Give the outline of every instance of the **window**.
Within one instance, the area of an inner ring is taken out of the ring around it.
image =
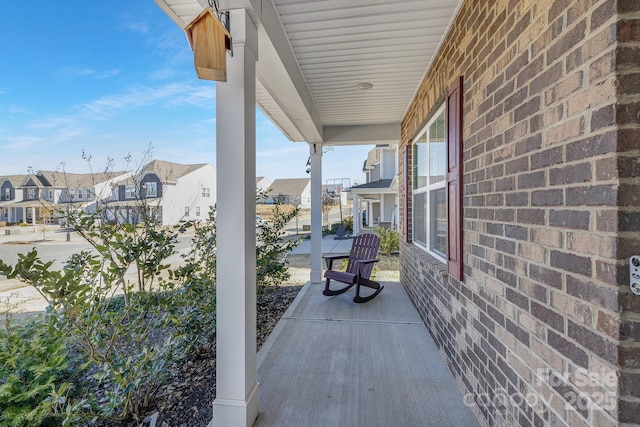
[[[436,113],[413,144],[413,163],[412,167],[413,179],[413,241],[444,260],[446,253],[446,160],[445,109],[443,105]]]
[[[93,188],[90,187],[86,189],[86,195],[87,199],[92,199],[94,196],[94,192]]]
[[[135,198],[135,185],[125,185],[125,198],[127,199],[131,199]]]
[[[53,190],[48,190],[48,198],[51,202],[53,199]]]
[[[185,209],[185,217],[188,217],[189,216],[189,212],[190,210],[188,206],[186,206]]]
[[[83,190],[82,188],[78,188],[77,193],[77,197],[78,199],[82,199],[83,197]]]
[[[411,157],[405,150],[403,154],[405,170],[405,200],[408,200],[407,194],[411,192],[412,214],[411,225],[405,225],[405,229],[413,232],[405,234],[408,242],[411,236],[412,241],[446,263],[447,272],[459,280],[463,280],[463,259],[462,156],[462,125],[463,77],[458,77],[447,94],[445,105],[437,108],[424,129],[420,132],[411,145]],[[411,173],[412,183],[407,182]],[[405,218],[406,223],[410,218]]]
[[[210,196],[210,188],[203,187],[202,190],[202,197],[205,198],[209,198]]]
[[[69,200],[74,200],[75,198],[75,189],[70,189],[68,190]]]
[[[155,182],[146,182],[145,185],[145,191],[146,197],[157,197],[157,183]]]
[[[35,199],[35,188],[28,188],[27,191],[27,200],[31,200]]]
[[[9,188],[5,188],[5,200],[10,200],[11,198],[11,189]]]
[[[200,215],[200,206],[196,206],[196,212],[195,214],[198,218]]]

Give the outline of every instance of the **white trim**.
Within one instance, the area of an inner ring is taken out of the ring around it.
[[[431,194],[433,191],[446,189],[446,178],[440,181],[432,184],[429,183],[430,176],[429,165],[430,159],[429,128],[437,118],[446,113],[445,105],[443,102],[435,111],[431,118],[417,134],[411,146],[412,151],[416,147],[419,139],[426,135],[426,147],[427,151],[425,159],[426,164],[426,173],[427,183],[422,187],[418,188],[414,188],[417,184],[414,179],[412,183],[412,242],[418,247],[424,250],[442,262],[446,264],[446,250],[444,254],[430,248],[432,238],[431,231],[432,226],[431,215]],[[416,239],[416,218],[417,210],[415,206],[416,200],[416,196],[425,194],[425,215],[426,219],[425,230],[426,228],[425,243],[421,242]],[[410,173],[414,175],[414,171],[418,166],[416,153],[412,153],[412,163],[409,168]],[[445,128],[445,149],[446,147],[446,130]],[[445,150],[445,163],[446,161],[446,148]]]

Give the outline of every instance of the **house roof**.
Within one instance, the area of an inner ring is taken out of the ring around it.
[[[88,188],[123,175],[128,173],[122,171],[80,174],[55,171],[39,171],[35,174],[29,175],[24,175],[22,180],[19,186],[54,188]],[[31,180],[34,185],[28,185]]]
[[[220,0],[221,11],[245,7],[260,29],[257,41],[260,47],[260,60],[256,64],[256,104],[290,140],[337,145],[396,143],[401,139],[400,123],[463,0],[441,0],[419,1],[391,0],[384,1],[352,0],[346,2],[307,0],[283,1]],[[206,3],[202,0],[154,0],[180,28],[185,28],[202,10]]]
[[[394,179],[383,179],[379,180],[363,184],[351,187],[351,190],[366,189],[387,189],[391,188],[392,183]]]
[[[208,165],[208,163],[194,164],[181,164],[160,160],[152,160],[142,170],[141,175],[148,173],[154,173],[164,182],[172,182],[196,170]]]
[[[14,188],[19,187],[25,179],[26,175],[8,175],[6,176],[0,176],[0,187],[5,181],[9,181]]]
[[[270,195],[299,195],[303,193],[305,189],[310,183],[310,178],[296,178],[292,179],[277,179],[273,181],[268,191]]]

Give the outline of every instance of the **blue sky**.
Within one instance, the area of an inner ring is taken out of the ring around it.
[[[215,163],[215,82],[197,80],[193,66],[192,54],[182,30],[167,17],[152,0],[114,0],[96,3],[84,0],[38,1],[32,2],[16,1],[4,2],[0,21],[0,175],[27,173],[28,169],[54,170],[63,162],[66,172],[89,172],[89,167],[82,157],[83,151],[90,156],[94,172],[104,168],[108,158],[114,159],[116,169],[126,169],[125,156],[131,154],[134,160],[142,159],[142,154],[151,144],[154,158],[184,163]],[[307,144],[289,142],[258,110],[257,115],[257,175],[272,178],[306,177]],[[359,183],[365,182],[361,167],[371,146],[362,147],[337,147],[325,154],[323,161],[323,179],[348,177]]]

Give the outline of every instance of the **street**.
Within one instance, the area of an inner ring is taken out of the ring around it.
[[[303,233],[303,226],[310,226],[311,223],[310,212],[301,212],[298,216],[291,221],[285,226],[285,230],[288,235]],[[338,206],[331,206],[328,216],[328,223],[335,223],[340,222],[340,210]],[[351,216],[351,208],[343,206],[342,209],[342,217]],[[325,219],[324,214],[322,219],[323,225],[327,225]]]
[[[48,226],[43,230],[41,226],[36,227],[26,227],[19,229],[19,235],[8,235],[0,234],[0,259],[10,265],[15,265],[19,258],[19,254],[24,254],[35,248],[40,258],[43,262],[53,261],[52,268],[58,270],[62,268],[70,256],[83,250],[92,250],[91,246],[79,235],[73,232],[69,234],[69,241],[67,241],[67,232],[56,226]],[[0,275],[0,302],[11,296],[11,302],[26,302],[22,309],[30,312],[44,310],[47,304],[36,290],[15,279],[9,280]],[[310,212],[304,212],[284,226],[287,235],[294,235],[303,233],[303,225],[310,225]],[[179,237],[176,249],[177,253],[168,259],[169,264],[180,261],[180,255],[187,252],[191,244],[191,236],[187,234]],[[340,221],[340,208],[333,206],[328,215],[328,223],[335,223]],[[343,217],[350,215],[350,209],[343,207]],[[325,218],[323,214],[323,224],[326,225]]]

